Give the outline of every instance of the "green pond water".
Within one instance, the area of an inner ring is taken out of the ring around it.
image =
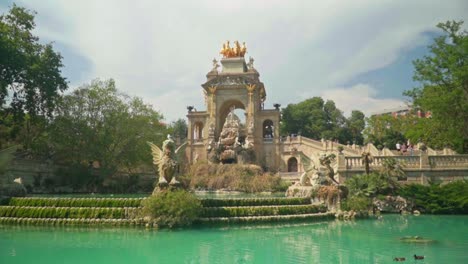
[[[338,221],[284,225],[275,224],[269,225],[220,227],[203,227],[172,231],[158,231],[133,228],[71,228],[0,225],[0,263],[154,263],[394,263],[393,257],[407,257],[406,263],[468,263],[468,216],[412,216],[384,215],[381,220],[371,219],[346,222]],[[429,244],[410,244],[399,241],[399,237],[416,235],[437,241]],[[412,255],[425,255],[425,260],[414,262]]]

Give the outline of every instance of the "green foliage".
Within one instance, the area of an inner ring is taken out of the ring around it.
[[[187,138],[188,132],[188,128],[187,123],[185,119],[178,119],[170,124],[168,130],[169,134],[173,135],[174,138],[178,138],[183,141],[184,140]]]
[[[409,115],[400,118],[396,118],[391,115],[374,115],[367,119],[367,125],[363,133],[366,139],[365,141],[369,143],[373,143],[375,145],[381,145],[390,149],[395,149],[398,142],[402,143],[407,141],[406,140],[404,135],[409,128],[413,127],[415,122],[416,118]]]
[[[372,173],[368,174],[356,175],[346,180],[345,184],[348,188],[351,196],[368,197],[374,197],[380,194],[391,194],[395,192],[398,187],[398,184],[395,179],[386,175],[381,174],[377,173]]]
[[[14,182],[12,183],[0,184],[0,198],[1,196],[10,197],[22,197],[26,196],[27,192],[26,188],[21,184]]]
[[[404,186],[398,191],[399,195],[412,201],[417,209],[427,213],[436,214],[468,214],[468,181],[455,181],[444,185],[436,184],[432,184],[428,186],[416,184],[412,184]]]
[[[202,202],[203,207],[226,207],[247,206],[269,206],[278,205],[276,206],[285,205],[306,205],[311,203],[310,198],[246,198],[242,199],[201,199],[201,204]]]
[[[318,206],[312,205],[289,205],[287,206],[259,206],[251,207],[247,206],[239,207],[208,207],[203,209],[201,216],[204,217],[232,217],[255,216],[282,215],[305,214],[321,213],[326,212],[327,208],[322,205]]]
[[[38,37],[34,36],[32,32],[35,28],[35,24],[34,19],[35,13],[26,9],[13,4],[8,13],[0,15],[0,106],[2,109],[7,100],[10,102],[10,109],[15,113],[20,116],[26,111],[33,116],[40,114],[50,115],[54,108],[59,93],[67,89],[67,84],[65,78],[61,76],[62,60],[62,56],[53,49],[52,44],[41,44]]]
[[[32,207],[2,206],[0,209],[0,217],[9,217],[32,218],[91,218],[122,219],[130,218],[130,215],[135,215],[135,208],[130,209],[126,208],[112,208],[68,207]]]
[[[13,206],[27,206],[34,207],[32,206],[47,207],[139,207],[144,198],[50,198],[28,197],[25,198],[11,198],[8,205]]]
[[[394,184],[393,189],[396,189],[397,185],[395,185],[397,181],[397,180],[406,178],[405,177],[404,164],[400,161],[393,158],[386,158],[382,160],[382,166],[380,172],[380,174],[387,178],[392,180],[388,183]]]
[[[351,196],[341,202],[341,209],[347,211],[351,210],[358,211],[368,211],[371,207],[372,209],[372,199],[364,196]]]
[[[113,80],[102,81],[96,80],[90,84],[83,86],[63,98],[58,105],[55,116],[48,130],[48,142],[57,162],[72,165],[88,167],[91,162],[97,162],[103,177],[111,176],[117,170],[130,170],[145,163],[149,167],[151,163],[150,150],[147,145],[146,141],[161,142],[165,136],[166,128],[160,123],[162,116],[149,105],[144,104],[140,98],[133,98],[119,92],[116,88]]]
[[[149,197],[142,202],[143,207],[142,212],[143,216],[150,217],[159,227],[178,227],[191,225],[195,219],[197,219],[202,209],[202,205],[195,195],[184,190],[169,190],[158,192],[158,193]]]
[[[413,99],[414,106],[418,107],[425,112],[430,111],[433,116],[428,119],[423,119],[416,125],[409,128],[408,136],[414,143],[419,138],[431,147],[450,145],[457,151],[461,153],[468,153],[467,141],[468,137],[468,96],[468,33],[462,29],[463,21],[448,21],[437,25],[444,33],[436,38],[429,48],[431,54],[413,62],[415,68],[414,79],[422,85],[404,93]]]
[[[364,114],[359,111],[353,111],[349,120],[344,117],[342,111],[338,109],[333,101],[329,100],[325,102],[321,97],[314,97],[296,104],[290,104],[282,110],[282,119],[281,128],[282,134],[295,134],[299,133],[303,136],[318,140],[322,138],[329,139],[336,139],[345,144],[354,141],[357,143],[362,143],[362,137],[361,133],[364,128]]]

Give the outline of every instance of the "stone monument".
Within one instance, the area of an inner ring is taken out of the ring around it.
[[[180,182],[176,180],[176,175],[178,172],[179,166],[184,154],[187,143],[182,144],[176,150],[175,143],[169,134],[165,140],[162,145],[162,150],[157,146],[151,142],[147,142],[151,148],[153,159],[153,164],[157,166],[159,174],[158,182],[155,191],[159,188],[161,189],[166,187],[170,185],[175,187],[180,186]]]

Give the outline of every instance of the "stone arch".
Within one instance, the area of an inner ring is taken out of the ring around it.
[[[287,166],[288,172],[298,172],[298,162],[296,158],[294,157],[290,157],[287,162]]]
[[[192,133],[192,137],[195,142],[202,142],[203,140],[203,132],[204,124],[200,121],[196,121],[194,124]]]
[[[230,109],[233,105],[235,109],[241,109],[245,110],[246,108],[244,104],[240,101],[238,100],[232,99],[224,102],[220,108],[219,113],[219,118],[223,123],[225,119],[230,111]]]
[[[245,110],[246,108],[244,104],[240,101],[238,100],[233,99],[223,102],[223,103],[221,107],[219,109],[218,115],[218,119],[217,121],[219,130],[223,128],[222,127],[224,123],[226,118],[230,111],[230,108],[233,107],[236,109],[240,109]]]
[[[262,135],[264,139],[270,139],[274,137],[274,124],[272,120],[268,119],[265,119],[262,126],[262,131],[263,131]]]

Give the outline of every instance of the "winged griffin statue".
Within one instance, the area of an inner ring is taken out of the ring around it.
[[[170,135],[168,135],[166,140],[162,143],[162,150],[157,146],[151,142],[147,142],[151,148],[153,159],[153,164],[157,166],[159,172],[158,187],[164,187],[168,185],[176,185],[180,184],[176,178],[176,174],[178,171],[179,162],[181,161],[185,153],[185,149],[187,142],[183,144],[176,149],[175,144]]]
[[[334,154],[324,155],[320,156],[319,158],[314,156],[310,158],[300,152],[301,161],[304,169],[304,173],[300,177],[299,186],[305,186],[309,185],[314,186],[322,185],[324,181],[329,183],[333,182],[336,184],[340,184],[335,180],[334,176],[337,170],[337,164]],[[319,164],[320,168],[317,168],[317,164]],[[328,177],[322,177],[326,175]]]

